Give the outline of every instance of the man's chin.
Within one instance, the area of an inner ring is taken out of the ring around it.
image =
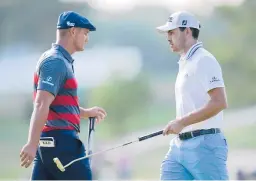
[[[77,52],[85,51],[83,50],[86,48],[83,47],[77,50]]]
[[[172,52],[176,52],[174,48],[170,47],[170,49]]]

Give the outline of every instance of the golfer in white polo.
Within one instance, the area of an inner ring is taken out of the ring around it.
[[[221,125],[223,121],[223,111],[227,106],[227,102],[222,73],[220,65],[213,55],[203,48],[203,44],[198,39],[200,28],[200,23],[192,13],[181,11],[173,14],[169,17],[166,24],[157,28],[157,30],[167,34],[169,44],[173,52],[177,53],[181,56],[178,62],[179,66],[179,70],[176,81],[175,87],[176,109],[176,118],[168,123],[164,130],[164,135],[177,134],[171,141],[169,150],[161,165],[161,180],[227,180],[228,176],[226,163],[227,159],[228,149],[226,141],[221,129]]]

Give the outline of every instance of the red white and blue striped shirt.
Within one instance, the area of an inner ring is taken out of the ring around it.
[[[55,99],[51,104],[49,108],[49,112],[47,120],[42,132],[59,129],[72,130],[80,131],[80,115],[79,102],[77,94],[77,82],[74,75],[73,62],[74,61],[71,56],[64,48],[57,44],[53,44],[51,49],[47,51],[40,57],[36,70],[34,77],[34,99],[38,90],[42,90],[47,91],[54,95]]]

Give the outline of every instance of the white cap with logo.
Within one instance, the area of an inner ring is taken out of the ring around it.
[[[158,31],[163,32],[167,32],[171,30],[173,30],[180,27],[189,27],[193,28],[200,29],[200,23],[194,15],[188,12],[184,11],[180,11],[172,14],[168,19],[168,20],[165,25],[160,26],[156,28]]]

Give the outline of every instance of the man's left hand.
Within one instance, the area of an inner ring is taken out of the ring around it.
[[[165,135],[174,134],[179,134],[185,126],[182,124],[180,119],[175,119],[177,120],[170,121],[166,126],[164,129],[163,133],[164,137]]]
[[[106,111],[102,108],[100,107],[94,106],[96,107],[89,108],[88,111],[88,116],[91,117],[96,117],[96,123],[98,123],[105,119],[105,118],[107,115]]]

